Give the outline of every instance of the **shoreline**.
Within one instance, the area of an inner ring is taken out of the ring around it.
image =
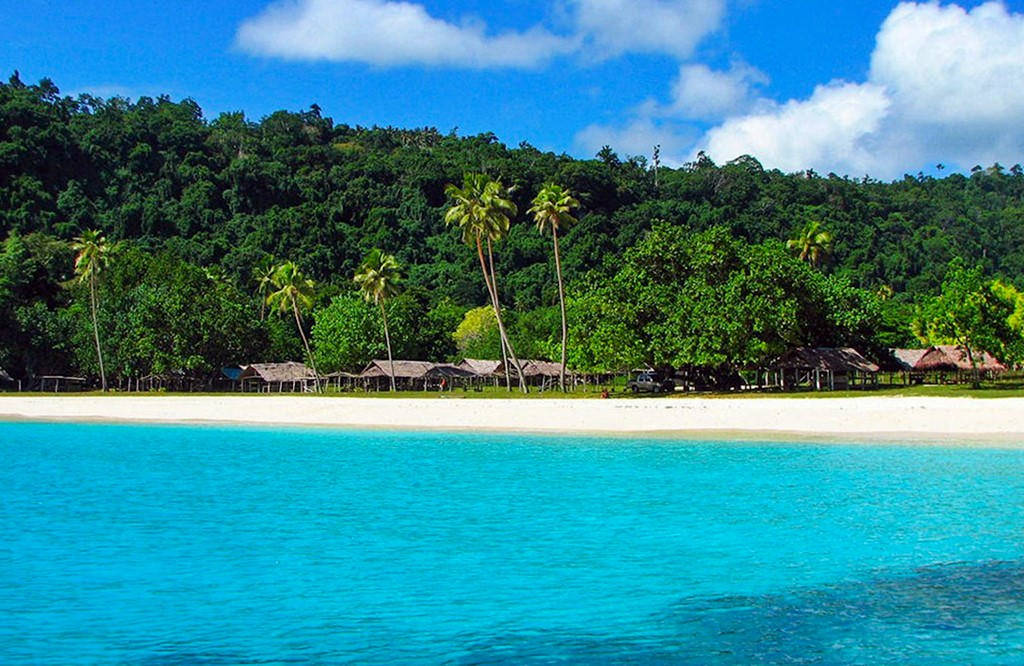
[[[150,424],[231,425],[514,433],[730,440],[886,442],[937,444],[993,444],[1024,449],[1024,397],[996,400],[938,397],[861,397],[824,400],[784,398],[749,400],[712,400],[693,398],[662,400],[562,400],[527,401],[511,399],[468,400],[351,398],[241,395],[209,396],[15,396],[0,396],[0,421],[68,422]]]

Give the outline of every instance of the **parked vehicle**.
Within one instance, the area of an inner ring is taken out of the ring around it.
[[[627,389],[635,393],[648,392],[652,393],[671,392],[675,391],[675,384],[672,379],[652,372],[643,372],[638,374],[627,383]]]

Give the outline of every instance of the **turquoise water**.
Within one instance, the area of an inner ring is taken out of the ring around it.
[[[569,662],[694,663],[1022,663],[1024,654],[1024,450],[683,442],[502,435],[0,423],[0,663],[93,663],[202,664],[307,662],[538,663]]]

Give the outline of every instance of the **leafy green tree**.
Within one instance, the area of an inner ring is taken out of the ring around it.
[[[288,261],[279,265],[275,271],[272,280],[273,285],[276,290],[271,292],[266,299],[267,304],[283,314],[290,310],[294,317],[296,326],[302,340],[304,348],[314,374],[314,383],[318,393],[320,389],[319,382],[319,374],[316,368],[315,361],[306,335],[303,329],[303,324],[300,311],[312,308],[315,298],[316,287],[314,281],[305,277],[297,265],[292,262]]]
[[[492,307],[484,306],[468,310],[452,335],[455,342],[460,356],[466,358],[497,359],[501,354],[501,344],[497,321]]]
[[[401,277],[399,264],[393,255],[385,254],[381,249],[374,249],[366,257],[357,271],[353,279],[358,284],[364,299],[368,302],[372,302],[379,307],[384,331],[391,374],[391,390],[396,391],[392,350],[385,302],[398,294]]]
[[[314,314],[315,321],[311,333],[312,343],[323,370],[329,372],[340,370],[358,373],[372,358],[379,358],[381,347],[379,336],[381,325],[376,312],[368,303],[355,293],[337,295],[327,307],[316,310]]]
[[[820,221],[809,221],[802,229],[796,238],[787,241],[787,247],[797,255],[801,261],[806,261],[813,266],[818,266],[831,255],[833,239],[831,233],[823,229]]]
[[[533,214],[538,231],[542,234],[550,232],[552,237],[558,287],[559,301],[561,313],[561,355],[560,386],[563,392],[566,390],[565,378],[568,329],[566,314],[565,295],[559,248],[559,231],[566,228],[577,220],[571,214],[572,210],[579,207],[579,203],[569,191],[559,185],[548,183],[540,191],[534,199],[529,212]]]
[[[964,349],[973,370],[973,382],[976,387],[980,384],[980,374],[978,370],[978,351],[1000,353],[1010,334],[1009,316],[1013,308],[1007,308],[1005,303],[996,298],[981,266],[967,267],[962,259],[956,258],[949,265],[940,294],[924,304],[918,318],[914,323],[914,331],[924,344],[956,344]]]
[[[75,274],[74,284],[86,285],[89,291],[91,314],[95,344],[101,379],[101,389],[107,391],[107,382],[100,339],[98,317],[97,286],[102,276],[110,264],[113,256],[118,249],[117,245],[108,243],[104,234],[97,230],[89,230],[72,240],[71,248],[76,254],[74,266]]]
[[[445,216],[446,224],[456,224],[461,228],[463,240],[470,245],[475,244],[482,273],[489,293],[502,342],[508,350],[516,369],[522,392],[528,392],[520,363],[510,342],[503,323],[500,304],[495,286],[492,282],[483,252],[483,240],[500,240],[508,231],[511,216],[516,215],[517,207],[510,199],[504,186],[482,174],[466,173],[462,189],[450,184],[444,190],[452,203]]]

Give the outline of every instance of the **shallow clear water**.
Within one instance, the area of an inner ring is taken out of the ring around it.
[[[0,423],[0,662],[63,663],[415,662],[500,663],[540,662],[1021,663],[1024,654],[1024,450],[716,443],[499,435]]]

